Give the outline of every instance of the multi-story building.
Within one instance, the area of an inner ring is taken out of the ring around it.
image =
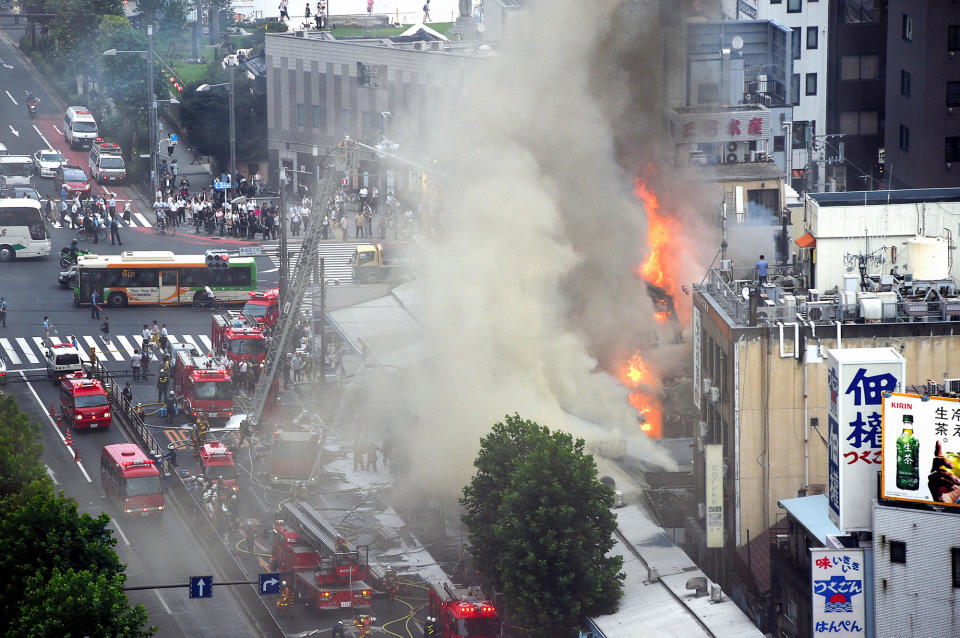
[[[904,0],[890,0],[888,9],[886,87],[885,173],[888,184],[895,188],[922,188],[960,185],[960,6],[949,0],[930,0],[923,2]]]
[[[725,475],[723,502],[723,549],[688,548],[714,578],[733,578],[737,561],[757,563],[762,547],[752,543],[750,552],[736,551],[777,523],[778,500],[826,491],[828,471],[827,429],[829,400],[826,358],[827,349],[888,347],[906,360],[905,380],[960,378],[960,294],[949,263],[957,263],[957,247],[950,237],[955,225],[955,212],[960,212],[960,189],[939,189],[924,203],[923,193],[842,193],[867,204],[829,206],[837,192],[807,196],[808,234],[796,264],[771,269],[767,283],[759,285],[754,267],[737,267],[727,260],[710,272],[705,283],[695,287],[693,330],[695,401],[702,413],[694,469],[698,501],[705,502],[703,449],[709,444],[722,444]],[[902,224],[913,228],[914,236],[906,240],[895,232]],[[701,519],[688,537],[703,538],[706,524]],[[773,253],[770,246],[756,246],[756,253]],[[872,230],[865,238],[861,221]],[[910,206],[896,199],[911,196]],[[816,287],[810,282],[810,272],[816,273]],[[891,232],[892,237],[872,236],[876,233]],[[824,255],[819,255],[818,243],[824,243]],[[735,594],[737,585],[723,584]]]

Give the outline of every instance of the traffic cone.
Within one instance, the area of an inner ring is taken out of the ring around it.
[[[54,405],[51,403],[50,405],[49,412],[51,419],[55,418],[55,414]]]

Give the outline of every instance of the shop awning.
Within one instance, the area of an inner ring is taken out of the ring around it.
[[[797,239],[795,243],[801,248],[814,248],[816,245],[816,239],[811,233],[807,233]]]

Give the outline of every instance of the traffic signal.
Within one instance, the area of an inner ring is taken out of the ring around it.
[[[210,269],[221,270],[229,268],[229,255],[227,251],[213,250],[207,250],[205,253],[205,259],[206,267]]]

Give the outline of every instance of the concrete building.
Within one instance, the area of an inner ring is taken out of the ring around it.
[[[954,281],[930,279],[941,274],[924,255],[937,255],[936,260],[956,262],[957,248],[952,242],[914,249],[914,263],[889,278],[889,260],[882,270],[872,268],[860,278],[859,254],[851,272],[824,269],[814,290],[804,273],[815,272],[821,261],[816,240],[801,252],[798,264],[771,268],[767,285],[758,285],[754,267],[736,267],[727,260],[710,272],[704,284],[695,286],[693,332],[695,401],[701,413],[694,473],[695,499],[704,503],[705,445],[722,444],[725,475],[723,501],[724,549],[689,548],[707,573],[736,594],[731,578],[751,579],[752,573],[735,571],[736,561],[748,562],[735,551],[776,524],[779,500],[826,491],[828,470],[827,429],[828,400],[826,349],[892,347],[906,360],[905,380],[960,378],[960,294]],[[874,208],[877,219],[888,216],[891,224],[912,224],[919,240],[945,235],[948,228],[937,227],[929,216],[926,227],[917,227],[917,211],[926,207],[917,202],[912,209]],[[850,218],[848,236],[855,236],[859,211],[839,206],[828,213],[842,229]],[[706,521],[698,519],[688,537],[703,538]],[[751,543],[752,563],[764,548]],[[843,276],[855,273],[853,291]],[[868,193],[849,193],[849,197],[863,199]],[[830,260],[835,264],[839,253],[832,249]],[[946,225],[953,216],[945,214],[942,219]]]
[[[491,52],[475,43],[453,43],[421,26],[414,34],[394,39],[334,40],[326,32],[302,31],[267,35],[265,42],[268,97],[268,147],[271,165],[295,170],[295,179],[314,181],[318,165],[345,136],[375,146],[384,137],[401,144],[422,135],[429,127],[442,103],[442,97],[460,83],[467,68]],[[380,186],[383,193],[390,179],[396,192],[419,187],[419,175],[398,170],[391,176],[373,174],[372,154],[362,159],[357,181],[369,186]]]
[[[931,0],[924,2],[912,2],[908,0],[890,0],[888,9],[886,83],[885,171],[888,185],[893,188],[922,188],[960,185],[960,6],[948,0]]]

